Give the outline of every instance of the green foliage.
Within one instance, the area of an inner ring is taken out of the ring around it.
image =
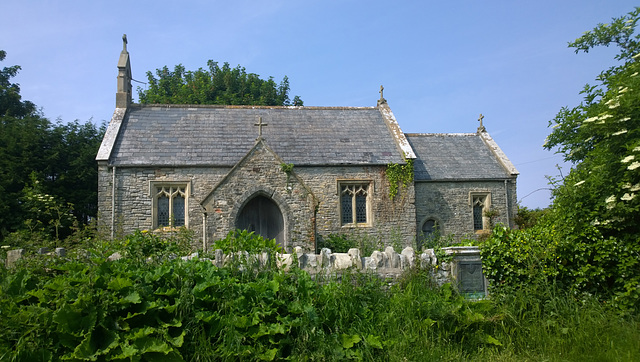
[[[27,214],[28,219],[25,220],[25,226],[28,227],[30,232],[39,231],[49,235],[54,234],[56,240],[60,240],[60,228],[71,228],[75,219],[72,213],[73,205],[69,203],[65,203],[54,196],[44,193],[43,188],[35,173],[32,173],[30,185],[26,186],[23,190],[22,205]]]
[[[293,170],[294,166],[294,164],[290,163],[283,163],[280,165],[282,171],[289,175]]]
[[[556,284],[572,295],[579,297],[590,296],[624,311],[633,312],[640,310],[640,292],[638,288],[640,281],[640,261],[637,256],[637,244],[604,236],[594,227],[586,227],[574,235],[565,235],[557,231],[555,224],[545,223],[523,230],[510,230],[502,226],[497,226],[486,242],[482,245],[481,252],[485,274],[495,292],[502,293],[521,288],[532,283]]]
[[[640,7],[631,12],[606,24],[600,24],[570,44],[578,52],[587,52],[597,46],[617,45],[619,52],[614,58],[619,63],[602,72],[597,78],[597,86],[586,85],[582,92],[585,100],[575,108],[563,108],[551,123],[553,129],[544,146],[564,154],[565,160],[575,164],[567,176],[561,179],[552,179],[554,200],[547,216],[540,219],[536,226],[518,233],[497,229],[483,250],[488,269],[488,274],[496,286],[516,287],[520,284],[539,279],[547,283],[555,283],[576,296],[594,295],[597,300],[607,302],[626,311],[637,311],[640,306],[640,268],[638,236],[640,232],[640,100],[640,34],[635,33],[640,14]]]
[[[346,253],[349,249],[358,247],[356,241],[352,239],[347,235],[341,234],[330,234],[327,238],[321,237],[318,239],[317,246],[318,251],[324,248],[328,248],[335,253]]]
[[[556,246],[552,227],[546,225],[534,227],[522,230],[510,230],[501,224],[493,229],[491,236],[484,242],[481,248],[481,255],[483,263],[483,270],[491,287],[498,290],[502,287],[517,288],[537,279],[552,280],[558,275],[557,262],[559,258],[556,253]]]
[[[640,231],[640,197],[636,197],[640,189],[640,62],[640,34],[635,34],[640,12],[640,7],[625,16],[614,19],[608,24],[600,24],[593,30],[588,32],[569,45],[578,51],[586,52],[597,46],[618,45],[619,53],[615,58],[621,63],[602,72],[597,78],[598,84],[594,86],[587,85],[582,92],[585,101],[573,108],[563,108],[552,122],[553,130],[548,138],[544,148],[555,149],[564,154],[565,160],[573,162],[575,166],[564,180],[555,180],[553,208],[564,218],[557,223],[565,225],[567,235],[572,233],[570,229],[577,230],[592,224],[606,237],[611,236],[622,239],[635,239]]]
[[[388,164],[385,173],[389,182],[390,186],[389,191],[389,197],[393,200],[397,196],[400,186],[405,187],[413,182],[414,174],[414,159],[406,159],[404,164]]]
[[[231,230],[224,239],[216,240],[213,245],[213,249],[221,249],[226,254],[241,252],[247,252],[250,254],[255,254],[265,252],[273,252],[282,253],[282,248],[276,243],[275,239],[267,239],[262,236],[246,230]]]
[[[35,115],[37,114],[36,106],[32,102],[26,101],[22,101],[20,93],[20,89],[19,85],[11,82],[11,78],[15,77],[21,68],[20,66],[14,65],[16,66],[4,67],[0,71],[0,117],[9,117],[22,118]],[[0,49],[0,61],[4,61],[6,57],[6,51]]]
[[[548,213],[549,209],[542,209],[538,208],[534,209],[530,209],[519,205],[518,208],[517,213],[514,219],[515,224],[521,229],[530,228],[538,224],[545,216]]]
[[[145,231],[137,231],[127,236],[123,239],[114,241],[117,248],[123,251],[123,257],[138,261],[146,262],[149,260],[160,260],[167,257],[174,258],[177,256],[182,256],[187,254],[191,251],[192,237],[193,232],[183,227],[176,233],[157,234]]]
[[[452,285],[436,286],[429,270],[414,269],[392,286],[374,275],[356,273],[315,281],[305,272],[293,268],[287,273],[274,269],[253,273],[239,272],[234,268],[218,268],[205,259],[183,260],[170,257],[180,249],[148,233],[141,232],[129,236],[119,243],[105,242],[95,239],[87,251],[64,258],[40,257],[9,270],[0,268],[0,359],[12,361],[77,360],[308,360],[483,360],[547,360],[560,356],[568,360],[637,360],[640,356],[640,323],[635,315],[620,316],[588,297],[578,300],[562,293],[561,289],[535,282],[510,294],[496,294],[492,300],[470,301],[457,294]],[[106,257],[116,250],[127,257],[109,262]]]
[[[221,68],[216,61],[208,60],[208,69],[199,68],[195,71],[188,71],[180,64],[174,67],[174,71],[170,71],[166,66],[156,70],[156,76],[151,72],[147,72],[148,84],[148,89],[138,89],[140,103],[183,104],[214,104],[237,105],[288,106],[292,104],[289,98],[290,87],[288,77],[284,77],[280,84],[274,83],[273,76],[264,81],[256,74],[246,72],[245,68],[238,66],[232,69],[226,61]],[[293,101],[293,106],[303,106],[303,101],[296,95]]]
[[[97,168],[95,162],[95,156],[99,147],[105,127],[96,128],[91,122],[81,124],[77,122],[53,124],[39,113],[33,103],[21,100],[18,84],[11,84],[11,78],[17,74],[20,66],[4,67],[0,72],[0,171],[0,239],[4,239],[8,234],[20,230],[29,230],[30,226],[24,224],[30,219],[35,220],[30,209],[20,202],[25,188],[30,183],[30,175],[35,172],[39,181],[40,192],[52,196],[62,205],[73,204],[73,213],[79,224],[86,224],[97,215]],[[71,229],[67,227],[57,227],[57,236],[55,230],[51,230],[51,237],[62,239],[71,233]],[[4,60],[6,53],[0,50],[0,60]]]

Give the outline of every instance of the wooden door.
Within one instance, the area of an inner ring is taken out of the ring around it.
[[[242,209],[238,215],[236,222],[236,228],[255,232],[257,234],[269,239],[275,239],[280,246],[284,246],[284,221],[283,216],[279,208],[274,201],[267,197],[260,195],[250,200]]]

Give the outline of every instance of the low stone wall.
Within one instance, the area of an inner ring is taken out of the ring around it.
[[[476,297],[481,297],[487,294],[487,281],[483,274],[479,248],[474,246],[450,247],[442,249],[447,256],[446,261],[438,260],[433,249],[427,249],[418,255],[411,246],[406,248],[400,253],[395,252],[392,247],[388,247],[383,251],[375,251],[369,256],[362,256],[360,249],[351,249],[346,253],[334,253],[324,247],[319,254],[310,254],[304,253],[302,248],[296,247],[293,254],[277,254],[275,262],[278,267],[287,270],[296,262],[297,267],[313,276],[324,275],[322,276],[340,275],[346,272],[357,272],[372,273],[386,279],[395,280],[408,270],[415,267],[429,268],[433,271],[435,280],[440,285],[450,282],[457,286],[460,292]],[[238,258],[254,262],[260,267],[268,264],[270,256],[266,253],[251,255],[245,252],[228,255],[223,254],[222,250],[218,249],[214,253],[214,258],[201,260],[210,260],[214,265],[221,267]],[[23,256],[23,249],[7,251],[6,267],[11,267]],[[65,256],[67,251],[63,248],[57,248],[53,253],[43,248],[38,253],[59,256]],[[199,258],[198,252],[182,258],[186,260]],[[121,258],[120,253],[114,253],[108,260],[116,260]]]
[[[355,248],[351,249],[346,253],[334,253],[324,247],[319,254],[308,254],[303,252],[302,248],[296,248],[292,254],[278,254],[275,261],[278,267],[287,270],[295,263],[297,267],[313,276],[324,275],[322,276],[340,275],[347,272],[357,272],[372,273],[386,279],[395,280],[408,270],[415,267],[429,268],[433,271],[435,280],[440,285],[449,282],[457,286],[460,291],[473,297],[481,297],[487,295],[487,281],[483,274],[479,248],[474,246],[450,247],[442,249],[447,257],[445,261],[439,261],[433,249],[427,249],[418,255],[411,246],[406,248],[400,253],[395,252],[392,247],[388,247],[383,251],[375,251],[369,256],[362,256],[360,250]],[[253,262],[260,266],[269,263],[269,255],[265,253],[258,255],[250,255],[246,253],[239,253],[235,255],[224,255],[222,250],[216,250],[212,262],[217,266],[221,267],[229,263],[235,258],[239,258]],[[198,258],[197,253],[183,259]]]

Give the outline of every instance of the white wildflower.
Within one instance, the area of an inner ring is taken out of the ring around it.
[[[635,194],[634,193],[628,194],[630,193],[625,193],[621,198],[622,201],[628,201],[632,200],[635,196]]]
[[[624,122],[630,120],[630,117],[626,117],[624,118],[619,120],[620,122]]]
[[[603,114],[605,115],[601,115],[597,118],[600,120],[604,120],[610,118],[611,118],[614,116],[610,114]]]
[[[605,201],[607,203],[612,203],[616,201],[616,197],[613,195],[609,196]]]
[[[638,75],[640,73],[636,72],[635,72],[630,76],[634,77]]]
[[[628,163],[635,159],[635,156],[633,155],[631,155],[626,157],[620,162],[624,163]]]
[[[561,124],[556,124],[551,128],[555,129],[559,127],[560,125]]]
[[[627,131],[626,129],[625,129],[623,129],[619,131],[612,134],[613,136],[620,135],[628,132]]]
[[[619,90],[619,93],[624,93],[628,91],[629,90],[628,87],[623,87],[625,88],[620,87],[623,88]]]
[[[580,181],[574,184],[574,186],[578,186],[586,182],[584,181],[586,180],[581,180],[583,181]]]
[[[635,160],[632,164],[627,167],[628,170],[634,170],[640,167],[640,162],[636,161]]]
[[[636,191],[640,191],[640,184],[637,184],[633,185],[630,189],[630,191],[634,192]]]
[[[598,119],[597,115],[596,117],[590,117],[584,120],[583,123],[586,123],[593,122]]]
[[[636,59],[640,58],[640,53],[637,54],[632,57],[634,59]]]
[[[631,188],[631,184],[630,183],[626,183],[622,185],[622,188],[625,189],[629,189]]]
[[[612,109],[617,108],[620,104],[619,102],[615,102],[615,103],[609,105],[609,108]]]
[[[640,152],[640,146],[638,146],[634,148],[633,151],[634,152]]]

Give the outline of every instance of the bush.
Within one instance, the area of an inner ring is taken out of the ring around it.
[[[213,249],[221,249],[226,254],[237,253],[235,252],[245,251],[251,254],[256,254],[264,252],[282,252],[281,246],[276,243],[275,239],[267,239],[262,236],[246,230],[231,230],[224,239],[216,240],[213,245]]]
[[[618,308],[631,312],[640,310],[640,261],[637,256],[637,243],[630,243],[610,237],[604,237],[595,227],[586,225],[580,231],[578,235],[571,234],[567,235],[557,232],[554,224],[546,223],[523,230],[510,230],[503,226],[497,226],[481,249],[484,271],[494,292],[501,292],[500,288],[517,289],[536,282],[554,283],[577,296],[594,296],[601,301],[611,303]]]
[[[358,247],[355,241],[351,239],[346,235],[340,234],[331,234],[325,238],[319,238],[317,245],[317,252],[324,248],[328,248],[335,253],[346,253],[351,248]]]

